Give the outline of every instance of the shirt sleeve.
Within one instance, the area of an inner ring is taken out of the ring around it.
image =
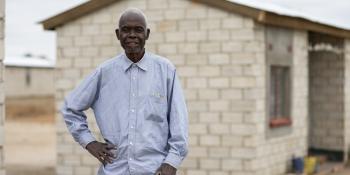
[[[188,150],[188,114],[184,96],[182,90],[176,71],[174,71],[173,78],[173,82],[172,82],[169,101],[170,101],[170,111],[168,116],[170,135],[168,140],[169,150],[168,154],[164,162],[169,164],[177,169],[178,169],[183,160],[187,154]]]
[[[86,148],[86,145],[91,142],[96,140],[92,134],[88,127],[87,117],[83,111],[84,111],[91,107],[94,102],[96,101],[99,87],[99,76],[100,74],[98,69],[91,74],[77,87],[66,97],[63,105],[61,109],[61,113],[69,131],[73,137],[75,141],[79,143],[83,148]]]

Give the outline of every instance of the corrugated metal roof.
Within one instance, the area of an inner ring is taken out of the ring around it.
[[[9,58],[5,58],[4,63],[5,66],[22,67],[27,67],[44,68],[54,68],[55,66],[55,61],[51,60],[44,59],[40,58],[32,57],[34,58],[16,57],[13,57]]]
[[[350,24],[345,23],[341,23],[329,20],[321,17],[306,13],[307,12],[302,12],[296,9],[290,8],[276,4],[258,0],[228,0],[226,1],[243,5],[262,10],[274,13],[281,15],[293,17],[302,18],[315,22],[332,26],[348,30],[350,30]]]

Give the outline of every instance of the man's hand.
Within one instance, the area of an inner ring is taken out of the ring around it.
[[[105,165],[108,163],[112,163],[112,159],[115,158],[116,158],[117,155],[115,155],[110,151],[113,149],[117,149],[115,145],[108,143],[100,143],[102,142],[92,141],[94,142],[90,142],[86,147],[86,148],[89,152],[91,154],[95,157],[104,165]]]
[[[163,163],[156,172],[156,174],[154,175],[176,175],[176,168],[175,168],[168,164],[164,163]]]

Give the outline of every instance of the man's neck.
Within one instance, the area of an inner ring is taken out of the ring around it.
[[[144,54],[145,54],[145,50],[141,51],[143,52],[137,53],[126,53],[126,55],[132,62],[136,63],[141,60]]]

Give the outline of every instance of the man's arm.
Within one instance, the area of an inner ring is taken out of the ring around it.
[[[85,148],[104,165],[112,162],[112,159],[116,157],[111,151],[111,149],[116,149],[115,145],[109,143],[105,143],[97,142],[88,127],[87,118],[84,111],[91,107],[94,103],[97,100],[100,86],[100,77],[101,75],[98,69],[90,75],[75,89],[71,93],[65,100],[64,104],[61,110],[64,119],[69,131],[72,135],[75,141],[76,141],[84,148]]]
[[[76,88],[66,97],[63,105],[61,109],[62,114],[65,122],[69,131],[72,135],[75,141],[79,143],[83,148],[86,148],[87,144],[95,140],[88,127],[87,118],[83,111],[88,110],[95,101],[97,97],[97,94],[99,82],[99,71],[97,70],[91,74]]]
[[[168,140],[168,144],[170,148],[167,156],[163,164],[167,164],[177,169],[180,165],[187,154],[188,150],[188,114],[184,96],[183,93],[180,82],[176,73],[176,71],[174,71],[171,85],[171,89],[169,97],[170,107],[168,115],[168,119],[169,125],[170,136]]]

